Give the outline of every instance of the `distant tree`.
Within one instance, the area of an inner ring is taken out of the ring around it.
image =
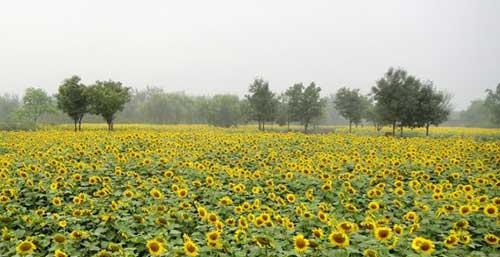
[[[487,95],[487,96],[485,100],[485,106],[487,107],[491,114],[492,119],[492,123],[494,123],[498,128],[500,125],[500,82],[497,86],[495,91],[490,89],[486,89]]]
[[[486,105],[484,100],[478,99],[472,101],[465,111],[460,112],[460,119],[463,121],[463,125],[467,127],[493,127],[492,119],[490,111]]]
[[[208,120],[209,124],[216,126],[225,127],[231,127],[237,125],[241,116],[240,103],[238,97],[234,95],[215,95],[211,100],[209,104],[209,113]]]
[[[417,96],[419,81],[413,76],[409,75],[405,70],[391,68],[385,73],[384,77],[377,81],[376,86],[372,87],[372,91],[374,98],[377,111],[383,121],[392,125],[394,135],[397,124],[401,127],[401,135],[403,132],[403,125],[413,126],[415,122],[413,115],[416,111]]]
[[[368,106],[368,102],[365,96],[361,95],[358,89],[351,89],[344,87],[338,90],[335,96],[334,100],[334,104],[335,108],[339,113],[343,117],[349,121],[349,133],[353,132],[352,131],[352,123],[359,124],[366,113]]]
[[[376,109],[378,107],[373,103],[372,99],[367,99],[366,105],[367,105],[366,111],[364,117],[367,121],[371,122],[376,130],[377,131],[379,132],[383,127],[385,123],[384,119],[381,116],[381,112]]]
[[[116,117],[116,113],[123,110],[124,106],[130,99],[130,88],[122,86],[121,82],[117,82],[110,80],[106,81],[96,81],[96,83],[88,88],[87,93],[89,101],[89,109],[91,113],[102,116],[108,124],[108,130],[113,130],[113,122]]]
[[[286,96],[287,100],[288,121],[287,119],[288,128],[289,130],[289,125],[291,121],[295,121],[296,122],[301,121],[302,113],[302,104],[303,92],[305,88],[303,84],[304,83],[296,83],[285,91],[284,95]]]
[[[240,111],[241,113],[240,122],[246,124],[252,120],[254,116],[252,108],[251,108],[249,100],[246,98],[244,98],[240,100]]]
[[[11,120],[15,115],[21,106],[19,99],[16,95],[4,94],[5,95],[0,95],[0,122],[7,122]]]
[[[31,120],[36,124],[37,121],[42,114],[54,112],[55,110],[52,99],[43,89],[30,87],[30,88],[26,89],[25,93],[23,97],[23,105],[21,111],[21,115]]]
[[[288,101],[289,99],[287,95],[283,93],[278,98],[278,104],[276,114],[276,118],[275,122],[280,126],[283,126],[288,124],[288,131],[289,129],[289,125],[290,119]]]
[[[77,131],[77,123],[78,125],[78,130],[82,131],[81,130],[81,125],[84,114],[88,111],[88,97],[86,94],[86,86],[82,83],[80,83],[81,79],[77,76],[73,76],[64,80],[59,87],[58,92],[56,96],[57,102],[57,107],[69,116],[74,122],[74,130]]]
[[[249,89],[249,93],[246,97],[248,101],[251,112],[253,119],[258,121],[259,130],[265,130],[265,121],[273,121],[275,117],[278,101],[274,93],[270,90],[268,82],[260,78],[258,78],[250,85]]]
[[[301,122],[304,126],[304,132],[307,133],[308,131],[308,127],[312,121],[318,118],[322,115],[322,111],[325,104],[324,100],[320,96],[321,87],[316,86],[314,82],[311,82],[310,85],[305,88],[300,99],[299,117]]]
[[[417,111],[414,115],[418,127],[426,127],[426,134],[428,137],[430,124],[436,126],[446,121],[451,111],[450,102],[451,96],[435,89],[431,80],[423,83],[419,90],[417,98],[418,102],[417,106]]]

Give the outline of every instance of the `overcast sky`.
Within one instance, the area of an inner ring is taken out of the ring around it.
[[[269,81],[272,89],[279,92],[299,81],[307,83],[314,81],[323,88],[323,95],[333,93],[341,86],[355,87],[367,92],[390,66],[403,67],[418,77],[432,80],[438,88],[444,89],[454,94],[453,103],[457,109],[464,109],[472,99],[484,97],[484,89],[495,87],[500,81],[500,1],[491,0],[409,1],[257,1],[253,0],[243,1],[123,1],[95,0],[77,1],[26,1],[3,1],[0,5],[0,91],[20,94],[29,86],[41,87],[53,94],[62,80],[74,74],[81,76],[86,84],[98,80],[113,79],[135,88],[154,86],[163,88],[167,91],[184,91],[189,94],[233,93],[243,96],[254,77],[260,76]]]

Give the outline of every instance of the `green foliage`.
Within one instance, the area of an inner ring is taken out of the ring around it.
[[[351,133],[351,127],[352,123],[359,124],[364,116],[365,116],[368,108],[368,101],[366,97],[359,93],[359,89],[351,89],[344,87],[338,90],[335,96],[334,103],[335,108],[336,108],[341,116],[345,118],[349,121],[349,130]]]
[[[73,119],[75,126],[75,132],[77,129],[77,123],[80,124],[79,128],[81,131],[81,122],[84,115],[88,110],[89,101],[88,96],[85,92],[87,88],[84,84],[80,83],[81,78],[75,75],[67,79],[59,86],[58,93],[56,96],[57,102],[57,107]]]
[[[491,114],[492,122],[498,127],[500,127],[500,82],[497,86],[495,91],[490,89],[486,90],[487,94],[486,100],[485,101],[485,105],[490,112]]]
[[[123,110],[124,106],[130,99],[130,88],[122,86],[121,82],[117,82],[110,80],[106,81],[96,81],[96,83],[88,88],[86,95],[89,100],[89,109],[91,113],[102,116],[108,124],[108,130],[113,130],[113,122],[116,117],[116,113]]]
[[[4,95],[0,95],[0,122],[11,122],[14,117],[14,113],[20,108],[21,104],[17,96],[13,95],[5,94]]]
[[[451,96],[446,94],[441,91],[437,91],[434,87],[432,82],[427,82],[422,84],[417,96],[417,111],[415,114],[417,127],[426,127],[426,135],[428,135],[430,125],[438,125],[443,122],[446,121],[451,112],[451,108],[449,104]]]
[[[55,112],[55,107],[53,103],[52,99],[43,89],[39,88],[35,88],[29,87],[31,88],[26,89],[25,94],[22,100],[23,101],[23,105],[19,112],[19,116],[30,120],[36,123],[38,119],[42,114],[46,113]]]
[[[460,119],[464,122],[464,126],[471,127],[492,127],[493,125],[491,121],[491,115],[483,100],[477,99],[479,100],[472,100],[468,108],[460,113]]]
[[[393,135],[397,124],[401,129],[401,136],[403,133],[403,127],[408,127],[412,128],[425,126],[428,130],[429,125],[437,125],[445,121],[450,113],[451,109],[449,105],[450,97],[442,92],[437,92],[432,83],[433,82],[423,82],[413,76],[408,74],[405,70],[390,68],[383,78],[377,81],[377,85],[371,89],[376,103],[373,110],[377,112],[376,118],[386,123],[392,124],[393,128]]]
[[[322,110],[325,104],[325,102],[320,96],[321,87],[316,86],[314,82],[311,82],[309,86],[305,88],[301,96],[300,100],[300,104],[298,109],[299,119],[304,126],[304,131],[307,133],[308,126],[314,119],[319,118],[322,114]]]
[[[240,102],[237,96],[231,95],[216,95],[209,101],[208,116],[208,123],[215,126],[227,127],[236,126],[238,123],[241,115],[240,106]]]
[[[285,95],[288,99],[287,103],[288,107],[289,119],[291,121],[300,121],[301,117],[301,103],[303,95],[304,87],[303,83],[297,83],[293,85],[293,86],[286,90]]]
[[[252,119],[257,120],[259,124],[259,129],[264,131],[265,127],[264,125],[266,121],[273,121],[275,117],[278,103],[278,100],[273,92],[272,93],[269,87],[269,83],[261,78],[257,78],[250,86],[249,89],[249,93],[246,97],[248,101],[251,113]]]

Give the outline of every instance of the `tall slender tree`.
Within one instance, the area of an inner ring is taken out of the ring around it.
[[[258,121],[259,130],[265,130],[265,121],[273,121],[275,117],[278,101],[274,94],[269,87],[269,83],[261,78],[256,78],[249,88],[249,93],[246,97],[248,101],[251,112],[254,120]]]
[[[74,130],[77,131],[77,123],[78,125],[78,130],[82,131],[81,130],[81,126],[83,117],[86,112],[88,112],[88,97],[86,93],[86,87],[82,82],[80,84],[81,78],[75,75],[71,77],[66,79],[65,79],[61,85],[59,86],[58,93],[56,96],[57,102],[57,107],[62,111],[68,115],[74,122]]]
[[[487,95],[487,96],[485,100],[485,105],[489,110],[491,114],[492,118],[492,122],[498,127],[500,127],[500,82],[497,86],[495,91],[490,89],[486,89]]]
[[[304,126],[304,132],[306,133],[308,132],[308,128],[312,120],[318,118],[322,115],[322,111],[325,104],[325,100],[320,97],[321,88],[311,81],[310,85],[305,88],[300,98],[299,113],[300,120]]]
[[[359,89],[351,89],[344,87],[339,89],[335,95],[334,104],[335,108],[339,113],[343,117],[349,121],[349,133],[352,133],[352,125],[353,123],[357,124],[360,123],[367,110],[367,101],[366,97],[359,93]]]

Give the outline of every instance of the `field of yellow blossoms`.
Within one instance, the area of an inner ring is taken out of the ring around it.
[[[246,128],[234,129],[220,129],[203,126],[125,126],[111,133],[97,127],[77,134],[63,127],[31,132],[0,132],[0,256],[262,256],[499,256],[500,218],[500,139],[487,140],[465,135],[433,138],[420,137],[396,138],[382,136],[336,133],[306,135],[299,133],[261,132]]]

